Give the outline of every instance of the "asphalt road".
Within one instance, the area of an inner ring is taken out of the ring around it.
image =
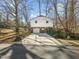
[[[46,34],[32,34],[22,40],[20,43],[14,43],[0,44],[0,59],[79,59],[79,48],[75,48],[74,46],[69,45],[65,45],[60,42],[54,38],[53,38],[50,36]]]

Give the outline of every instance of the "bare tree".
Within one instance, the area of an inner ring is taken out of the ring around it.
[[[0,14],[0,34],[1,32],[1,18],[2,16],[0,12]]]
[[[65,9],[64,13],[65,15],[65,19],[63,20],[67,21],[65,23],[65,33],[67,38],[68,32],[68,0],[66,0],[65,3],[64,7]]]
[[[47,0],[46,1],[46,16],[48,16],[48,5],[49,1]]]
[[[57,24],[58,19],[60,23],[63,27],[64,29],[65,27],[59,15],[57,8],[57,0],[54,0],[54,4],[53,2],[54,7],[56,14],[55,12],[56,16],[56,27],[57,25]],[[57,26],[56,28],[58,28]]]
[[[22,13],[25,20],[25,24],[26,22],[25,26],[25,30],[28,29],[29,29],[29,25],[28,14],[27,9],[28,5],[27,7],[27,1],[25,0],[23,0],[22,7]]]
[[[69,2],[69,6],[68,10],[69,8],[68,14],[69,12],[68,17],[69,15],[68,20],[68,30],[72,32],[73,33],[74,33],[75,25],[75,17],[74,13],[75,9],[74,7],[75,7],[76,0],[70,0]]]
[[[41,0],[36,0],[38,3],[39,12],[39,16],[41,16]]]
[[[15,14],[16,26],[16,35],[19,36],[19,21],[18,14],[18,10],[19,0],[14,0],[15,6],[14,5],[15,9]]]
[[[4,0],[4,1],[6,5],[5,6],[7,9],[9,14],[11,14],[14,18],[15,19],[15,23],[16,23],[16,36],[19,37],[19,16],[18,17],[19,9],[18,8],[19,7],[19,0],[10,0],[10,2],[8,0]],[[11,4],[10,4],[11,3]]]

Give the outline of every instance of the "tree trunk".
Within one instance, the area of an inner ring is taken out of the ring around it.
[[[18,13],[18,0],[14,0],[15,4],[15,13],[16,17],[15,15],[16,27],[16,36],[19,37],[19,24]],[[18,39],[17,38],[17,40],[18,40]]]

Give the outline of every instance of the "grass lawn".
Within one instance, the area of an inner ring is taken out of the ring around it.
[[[75,45],[79,45],[79,40],[74,40],[62,39],[57,39],[59,40],[64,44],[66,44],[71,45],[69,44]]]

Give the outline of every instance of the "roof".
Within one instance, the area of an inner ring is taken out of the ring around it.
[[[29,20],[33,20],[39,17],[44,17],[48,19],[52,20],[52,19],[46,16],[44,16],[40,15],[42,16],[38,16],[31,19]]]

